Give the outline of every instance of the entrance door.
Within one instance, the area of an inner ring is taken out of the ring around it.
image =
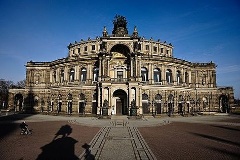
[[[161,103],[156,103],[157,113],[157,114],[161,114]]]
[[[97,103],[96,102],[92,102],[92,114],[97,114]]]
[[[116,99],[116,113],[117,115],[121,115],[122,113],[122,105],[123,107],[122,100],[120,99]]]
[[[115,112],[111,112],[118,115],[126,115],[128,114],[127,101],[127,95],[125,91],[121,89],[119,89],[117,90],[113,93],[113,98],[114,96],[113,101],[115,98],[115,102],[113,102],[113,105],[116,105],[116,108],[114,107]]]

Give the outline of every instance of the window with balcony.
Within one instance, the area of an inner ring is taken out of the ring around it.
[[[148,72],[146,68],[144,67],[141,68],[141,73],[142,81],[144,82],[148,81]]]
[[[123,71],[117,71],[117,81],[119,82],[123,81]]]
[[[149,45],[144,46],[147,47],[144,49],[149,50]]]
[[[83,82],[87,81],[86,80],[87,75],[87,71],[86,68],[82,68],[81,71],[81,75],[80,80]]]
[[[156,51],[157,53],[157,47],[155,45],[153,49],[155,53]]]
[[[189,77],[188,72],[185,72],[185,83],[188,84],[189,84]]]
[[[53,81],[55,84],[56,80],[56,71],[53,71]]]
[[[74,81],[75,77],[74,78],[75,72],[75,71],[72,67],[70,70],[69,77],[69,81],[72,82]]]
[[[94,52],[95,48],[95,45],[92,45],[92,49]]]
[[[166,74],[166,80],[168,84],[171,84],[173,82],[172,77],[172,71],[169,69],[167,69]]]
[[[163,48],[162,49],[161,47],[160,52],[163,53]]]
[[[60,83],[63,83],[64,81],[64,72],[63,68],[60,72]]]
[[[177,82],[177,84],[178,84],[182,83],[181,76],[181,72],[179,71],[177,71],[176,76],[177,80],[176,78]]]
[[[98,81],[99,72],[99,68],[94,68],[93,71],[93,81],[96,82]]]
[[[154,71],[154,82],[161,82],[161,73],[159,68],[155,68]]]

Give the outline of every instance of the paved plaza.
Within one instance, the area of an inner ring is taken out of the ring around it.
[[[150,159],[239,159],[240,155],[240,117],[235,115],[194,116],[192,117],[163,117],[159,118],[147,117],[140,119],[129,119],[124,116],[115,116],[110,119],[98,119],[94,117],[59,116],[43,115],[32,115],[20,114],[0,117],[0,159],[5,160],[29,160],[36,159],[40,160],[51,159],[99,159],[103,160]],[[20,135],[19,124],[24,120],[29,124],[29,128],[34,130],[32,135]]]

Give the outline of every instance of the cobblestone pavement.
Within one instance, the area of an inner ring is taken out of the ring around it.
[[[166,117],[158,118],[146,117],[140,120],[128,119],[125,117],[116,117],[112,120],[106,119],[98,119],[90,117],[59,116],[37,115],[16,115],[12,116],[0,117],[0,159],[6,160],[33,159],[83,159],[86,154],[97,159],[188,159],[239,159],[240,155],[240,117],[231,115],[229,116],[205,116],[183,117]],[[19,123],[25,120],[33,130],[33,134],[25,136],[19,134]]]

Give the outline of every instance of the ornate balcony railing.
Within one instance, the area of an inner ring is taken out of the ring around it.
[[[111,78],[111,80],[110,78],[111,82],[118,83],[124,83],[130,80],[127,78]]]

